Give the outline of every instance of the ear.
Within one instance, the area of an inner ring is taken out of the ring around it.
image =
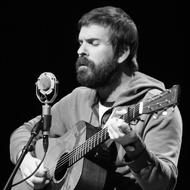
[[[120,53],[120,56],[118,58],[118,63],[121,63],[126,60],[130,53],[130,49],[129,48]]]

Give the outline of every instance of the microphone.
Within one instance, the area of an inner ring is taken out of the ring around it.
[[[49,72],[46,72],[42,73],[39,77],[37,82],[36,83],[37,88],[39,89],[41,93],[45,95],[46,94],[50,94],[53,90],[54,89],[55,89],[57,82],[58,82],[54,74]]]
[[[48,139],[50,130],[52,117],[51,112],[51,106],[47,104],[50,103],[52,103],[55,98],[57,95],[57,86],[58,82],[54,74],[49,72],[43,72],[39,77],[36,83],[36,94],[38,98],[41,102],[45,104],[45,105],[42,106],[42,115],[43,125],[42,129],[43,139],[43,147],[45,152],[47,152],[48,147],[49,143]]]
[[[43,72],[39,77],[36,83],[36,94],[39,100],[43,103],[49,103],[53,102],[55,98],[57,95],[57,86],[58,82],[54,74],[49,72]]]
[[[38,83],[37,82],[38,87],[42,92],[43,93],[48,93],[50,91],[52,84],[52,79],[51,81],[52,77],[51,79],[49,75],[50,74],[44,73],[40,75]]]

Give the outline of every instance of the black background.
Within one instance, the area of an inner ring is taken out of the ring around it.
[[[135,1],[116,1],[108,1],[70,2],[70,4],[57,4],[59,3],[47,4],[8,4],[0,6],[1,15],[0,36],[1,80],[1,146],[2,172],[0,179],[0,184],[3,188],[14,167],[10,161],[9,156],[9,139],[11,132],[23,123],[38,114],[41,114],[42,105],[37,98],[35,94],[35,83],[40,74],[44,72],[53,72],[59,81],[59,91],[58,96],[55,102],[68,93],[78,85],[75,78],[75,62],[77,55],[76,51],[78,47],[77,38],[77,22],[82,14],[96,7],[108,5],[118,6],[125,10],[134,19],[139,31],[140,43],[139,47],[138,60],[141,71],[154,77],[164,82],[168,89],[175,84],[180,84],[181,88],[181,95],[179,107],[182,115],[184,126],[182,147],[179,162],[179,176],[176,189],[183,189],[187,183],[186,179],[188,175],[188,148],[187,103],[187,95],[188,69],[185,63],[184,42],[185,36],[184,32],[185,24],[183,15],[182,6],[172,1],[145,2]]]

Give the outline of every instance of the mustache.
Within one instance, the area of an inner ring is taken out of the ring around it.
[[[94,62],[90,60],[85,57],[79,57],[76,62],[76,67],[85,66],[89,67],[93,67],[94,66]]]

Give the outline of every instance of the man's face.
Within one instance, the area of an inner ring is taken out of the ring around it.
[[[79,57],[76,63],[76,66],[77,78],[80,84],[92,88],[97,88],[103,86],[106,82],[115,69],[117,65],[117,63],[114,59],[114,53],[112,45],[109,40],[110,36],[110,32],[109,28],[94,24],[91,25],[82,27],[79,34],[79,40],[80,46],[77,53],[78,53]]]

